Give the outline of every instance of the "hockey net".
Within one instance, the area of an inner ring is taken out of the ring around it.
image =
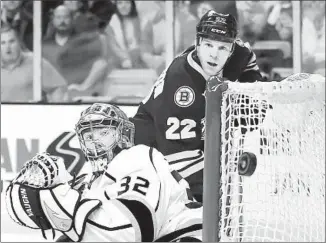
[[[224,82],[224,92],[221,87],[207,93],[205,153],[204,182],[204,241],[289,241],[293,242],[304,241],[308,242],[319,241],[325,242],[325,78],[319,75],[301,74],[295,74],[280,82],[250,83]],[[239,175],[238,158],[245,152],[253,153],[257,159],[257,164],[256,168],[251,176]]]

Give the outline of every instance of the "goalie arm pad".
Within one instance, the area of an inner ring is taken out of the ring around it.
[[[35,229],[41,229],[44,237],[44,230],[53,229],[63,232],[67,235],[74,241],[79,241],[82,239],[86,225],[86,221],[90,214],[101,205],[101,201],[94,199],[85,199],[81,200],[81,196],[80,192],[70,187],[67,183],[58,185],[54,187],[45,189],[35,188],[18,183],[12,183],[8,188],[6,192],[6,200],[7,210],[11,218],[17,223],[23,226]]]
[[[144,144],[148,146],[155,146],[155,128],[153,119],[148,110],[149,110],[150,104],[148,103],[144,103],[146,104],[141,103],[139,107],[135,116],[134,117],[130,117],[129,119],[135,126],[135,144]]]

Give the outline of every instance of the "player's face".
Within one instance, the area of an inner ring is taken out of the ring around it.
[[[60,32],[66,32],[70,30],[72,25],[72,17],[69,11],[69,9],[62,7],[64,8],[60,8],[55,11],[53,17],[53,24],[56,30]]]
[[[125,1],[117,1],[117,5],[116,5],[118,10],[120,13],[120,14],[125,16],[129,14],[130,14],[131,8],[131,1],[127,1],[123,0]]]
[[[12,30],[2,33],[1,34],[1,58],[4,63],[10,63],[14,62],[19,58],[21,51],[19,42],[17,37],[13,30]]]
[[[201,63],[202,67],[204,71],[207,75],[211,76],[215,75],[222,70],[227,60],[231,53],[233,43],[229,43],[218,41],[217,41],[204,38],[200,41],[200,43],[197,47],[197,54]]]
[[[82,132],[82,136],[84,141],[84,143],[88,151],[92,154],[96,156],[110,150],[116,142],[116,134],[117,132],[115,128],[105,127],[95,127],[93,128],[89,128]]]
[[[290,38],[292,35],[292,22],[293,22],[291,17],[288,13],[284,12],[280,14],[280,16],[278,21],[275,26],[277,31],[278,31],[279,35],[280,36],[282,40],[286,40]]]

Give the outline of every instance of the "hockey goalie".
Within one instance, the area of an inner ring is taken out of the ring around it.
[[[162,154],[155,149],[144,145],[133,146],[134,126],[120,109],[112,105],[96,103],[84,110],[75,128],[83,152],[91,168],[91,172],[87,176],[72,177],[67,171],[61,158],[45,153],[38,154],[25,163],[24,167],[11,183],[6,192],[6,204],[9,215],[18,224],[34,229],[41,229],[44,237],[48,235],[48,231],[58,231],[63,233],[67,241],[100,242],[122,241],[126,242],[175,241],[201,241],[202,235],[202,205],[193,201],[187,182],[175,171],[170,171],[167,163]]]

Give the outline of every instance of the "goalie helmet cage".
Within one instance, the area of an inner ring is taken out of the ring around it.
[[[280,82],[268,82],[242,83],[225,81],[220,83],[212,83],[208,82],[206,90],[206,122],[203,209],[203,241],[207,242],[274,241],[311,242],[315,241],[324,242],[325,238],[325,77],[312,74],[295,74]],[[257,159],[257,166],[252,175],[239,175],[238,165],[239,157],[245,152],[253,153]]]

